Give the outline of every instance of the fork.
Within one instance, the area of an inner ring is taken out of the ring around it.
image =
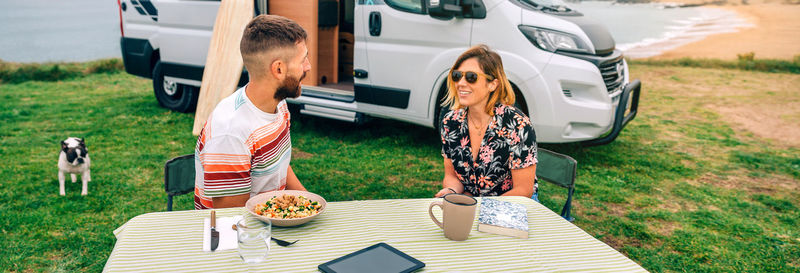
[[[290,242],[286,241],[272,237],[270,237],[271,239],[272,240],[276,242],[279,246],[287,247],[298,242],[300,240],[296,240],[292,242]],[[237,228],[235,224],[231,226],[233,230],[237,230]]]
[[[289,246],[298,242],[300,240],[296,240],[292,242],[290,242],[282,240],[272,237],[271,236],[271,240],[275,241],[279,246],[281,246],[285,247]]]

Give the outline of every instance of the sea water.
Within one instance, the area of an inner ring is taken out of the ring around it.
[[[663,3],[622,4],[611,1],[586,1],[584,2],[570,2],[566,5],[575,9],[587,16],[601,22],[608,27],[616,43],[616,47],[624,51],[626,56],[630,58],[644,58],[658,55],[663,52],[692,42],[701,40],[711,34],[734,32],[752,26],[734,12],[717,8],[707,7],[693,7],[677,8],[675,4]]]
[[[0,6],[0,60],[16,62],[84,61],[121,56],[120,48],[119,9],[115,0],[73,0],[65,1],[43,0],[1,0]],[[669,5],[653,3],[645,4],[618,4],[612,1],[589,1],[587,2],[570,2],[566,4],[589,17],[600,21],[608,27],[619,48],[625,51],[626,56],[633,58],[649,57],[684,44],[702,39],[710,34],[736,31],[738,29],[751,26],[733,12],[720,9],[703,7],[679,8],[668,8]]]
[[[0,0],[0,59],[13,62],[45,62],[68,61],[87,61],[121,56],[120,47],[120,35],[119,12],[117,1],[111,0]]]

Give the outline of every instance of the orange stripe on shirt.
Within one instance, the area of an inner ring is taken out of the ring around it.
[[[205,172],[242,172],[249,171],[251,167],[251,165],[249,164],[233,165],[221,164],[207,164],[203,166]]]
[[[277,130],[270,132],[267,136],[259,138],[255,143],[257,145],[253,146],[257,148],[263,146],[271,142],[278,140],[278,136],[285,130],[285,126],[280,126]]]
[[[240,156],[238,155],[224,155],[226,156],[214,155],[208,156],[200,155],[200,161],[203,166],[210,165],[221,165],[219,164],[228,165],[243,165],[250,164],[250,159],[249,155]]]

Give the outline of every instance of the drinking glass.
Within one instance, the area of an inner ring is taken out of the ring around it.
[[[238,250],[239,255],[245,263],[257,263],[265,260],[269,252],[270,248],[269,242],[271,237],[271,222],[268,220],[265,222],[254,217],[245,216],[245,217],[236,223],[237,228]]]

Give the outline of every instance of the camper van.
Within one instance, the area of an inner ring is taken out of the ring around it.
[[[637,112],[641,82],[629,78],[628,66],[606,27],[557,0],[255,0],[253,14],[277,14],[293,19],[307,30],[312,69],[304,81],[300,97],[288,100],[304,114],[357,123],[371,117],[393,119],[435,128],[440,121],[441,105],[449,69],[459,55],[472,45],[485,44],[501,55],[508,78],[516,92],[517,104],[531,119],[539,142],[548,143],[580,142],[589,145],[605,144],[613,141]],[[220,1],[204,0],[119,0],[122,57],[128,73],[152,79],[155,97],[163,107],[183,112],[193,111],[196,105],[212,31]],[[245,70],[239,82],[240,87],[248,81]]]

